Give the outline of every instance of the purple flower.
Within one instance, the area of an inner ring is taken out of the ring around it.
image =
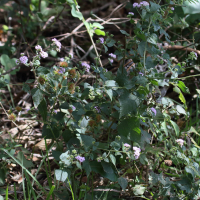
[[[48,57],[48,53],[44,52],[45,51],[40,51],[40,55],[44,58]]]
[[[141,72],[138,73],[143,76],[144,74]]]
[[[113,59],[109,59],[111,58],[108,59],[112,65],[113,62]]]
[[[64,60],[64,58],[60,58],[60,61],[63,62]]]
[[[35,46],[35,49],[38,51],[42,51],[42,47],[40,45],[36,45],[38,46]]]
[[[130,15],[134,15],[134,13],[132,12],[127,13]]]
[[[182,147],[184,143],[184,140],[180,139],[177,139],[176,142]]]
[[[125,142],[124,147],[129,148],[130,148],[130,146],[127,142],[126,144]]]
[[[137,3],[134,3],[133,6],[133,8],[138,7],[139,7],[141,6]]]
[[[15,61],[18,66],[20,63],[19,59],[18,59]]]
[[[54,112],[56,115],[58,111],[56,110],[54,110]]]
[[[96,109],[97,113],[100,113],[100,108],[97,106],[93,107]]]
[[[135,159],[138,159],[140,155],[141,149],[137,147],[133,147]]]
[[[116,58],[116,55],[112,53],[110,53],[109,56],[113,58]]]
[[[101,44],[105,43],[104,42],[104,38],[102,37],[99,38]]]
[[[58,71],[59,74],[63,74],[65,72],[65,68],[61,67],[60,67]]]
[[[171,7],[172,12],[174,9],[174,7]]]
[[[82,62],[81,65],[85,67],[87,73],[88,71],[89,73],[90,67],[90,65],[85,62]]]
[[[149,3],[145,1],[142,1],[140,4],[140,5],[145,6],[149,6]]]
[[[59,52],[60,52],[61,46],[62,46],[60,42],[55,38],[51,40],[53,41],[53,45],[54,44],[58,47],[55,49]]]
[[[26,109],[27,112],[31,111],[30,110],[30,108]]]
[[[101,159],[99,158],[97,158],[97,162],[101,162]]]
[[[76,109],[76,107],[72,105],[70,107],[74,112]]]
[[[198,54],[197,53],[193,51],[193,53],[194,53],[197,58],[198,56]]]
[[[156,115],[156,109],[152,107],[153,108],[150,108],[152,112]]]
[[[27,56],[23,56],[19,58],[19,59],[22,64],[26,64],[28,60],[28,57]]]
[[[83,162],[85,161],[85,157],[77,156],[75,157],[78,161]]]

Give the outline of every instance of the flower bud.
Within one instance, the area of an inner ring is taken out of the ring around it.
[[[68,63],[64,61],[59,63],[61,67],[68,67]]]
[[[8,117],[8,119],[12,121],[16,121],[16,115],[13,113],[11,113]]]

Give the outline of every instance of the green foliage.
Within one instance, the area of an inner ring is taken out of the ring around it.
[[[91,197],[92,183],[94,176],[101,176],[110,183],[106,186],[110,189],[129,191],[130,195],[143,197],[151,195],[153,199],[164,197],[172,199],[198,199],[200,170],[199,165],[200,143],[193,139],[194,135],[199,140],[199,132],[190,124],[183,128],[179,126],[178,121],[182,114],[187,120],[191,117],[188,111],[185,95],[190,93],[185,80],[180,80],[179,75],[186,71],[189,63],[197,64],[197,56],[193,51],[179,63],[174,65],[168,50],[159,44],[163,40],[173,47],[173,43],[177,38],[167,33],[167,27],[175,26],[178,32],[179,27],[187,30],[188,23],[195,24],[197,19],[194,15],[198,12],[190,8],[179,7],[180,14],[172,12],[171,7],[176,5],[171,2],[163,6],[152,2],[148,5],[141,5],[137,10],[139,20],[134,24],[133,16],[129,15],[133,36],[124,30],[120,30],[126,44],[115,40],[113,36],[103,31],[104,27],[100,23],[85,21],[77,1],[69,0],[51,1],[41,1],[41,8],[38,10],[38,1],[31,1],[30,9],[25,6],[21,7],[23,11],[22,23],[27,24],[26,16],[29,16],[29,12],[34,12],[33,23],[42,25],[49,17],[63,8],[63,4],[67,3],[70,7],[72,16],[83,22],[90,38],[96,54],[95,63],[89,66],[86,62],[78,63],[74,66],[70,56],[63,59],[67,66],[62,66],[63,62],[53,65],[49,61],[48,66],[41,66],[41,55],[45,60],[43,49],[36,49],[35,56],[29,59],[28,63],[22,63],[27,67],[31,67],[37,80],[28,80],[23,85],[23,90],[31,94],[34,106],[33,110],[40,116],[43,123],[42,137],[46,139],[52,139],[52,146],[56,148],[52,153],[59,166],[55,171],[55,181],[71,189],[71,193],[57,187],[55,191],[49,173],[47,179],[51,189],[47,196],[55,195],[61,199],[65,196],[74,199]],[[99,53],[93,40],[94,33],[99,36],[105,36],[105,41],[99,43],[106,54],[114,49],[114,53],[109,54],[109,66],[115,58],[120,63],[116,74],[106,71],[101,62]],[[21,151],[14,157],[16,146],[11,143],[1,147],[2,154],[0,158],[5,160],[10,157],[24,169],[33,167],[33,163],[27,159]],[[3,68],[1,74],[16,66],[16,59],[4,53],[0,59]],[[56,58],[61,51],[58,40],[52,44],[47,39],[42,38],[48,52],[52,56]],[[165,96],[166,92],[164,88],[172,85],[174,92],[178,94],[178,100],[172,100]],[[0,185],[4,184],[6,170],[3,164],[0,169]],[[90,82],[83,77],[92,71],[96,78],[94,82]],[[107,192],[100,197],[92,192],[92,199],[108,198],[111,193]],[[1,76],[0,88],[9,83],[8,77]],[[131,59],[132,65],[126,69],[124,65],[126,59]],[[26,35],[32,32],[35,26],[27,25]],[[82,185],[81,180],[86,175],[88,184]],[[166,71],[158,71],[158,66],[167,67]],[[131,173],[133,180],[128,180],[126,175]],[[35,82],[34,88],[30,90],[29,84]],[[8,1],[1,1],[0,6],[4,5]],[[193,34],[198,39],[199,31]],[[26,176],[31,176],[30,172],[26,170]],[[47,9],[50,3],[53,8]],[[8,47],[10,53],[12,47]],[[171,164],[165,164],[168,160]],[[30,37],[35,37],[33,33]],[[197,89],[198,96],[200,93]],[[187,41],[184,45],[188,45]]]

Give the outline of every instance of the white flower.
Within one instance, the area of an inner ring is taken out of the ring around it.
[[[180,139],[177,139],[176,142],[182,147],[184,143],[184,140]]]
[[[44,58],[48,57],[48,53],[43,51],[40,51],[40,55]]]
[[[135,159],[138,159],[140,155],[141,149],[137,147],[133,147]]]

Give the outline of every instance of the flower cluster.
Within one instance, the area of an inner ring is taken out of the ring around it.
[[[43,51],[40,51],[40,53],[41,57],[45,58],[48,57],[48,53]]]
[[[129,12],[128,14],[133,16],[135,14],[133,12]]]
[[[19,61],[23,64],[27,64],[28,60],[28,57],[26,56],[21,56],[19,59]]]
[[[55,38],[51,40],[53,41],[53,43],[56,47],[56,51],[60,52],[61,46],[62,46],[60,42]]]
[[[81,64],[84,68],[85,66],[86,72],[90,73],[89,72],[90,68],[90,65],[85,62],[82,62]]]
[[[75,157],[78,161],[83,162],[85,161],[85,157],[77,156]]]
[[[138,7],[138,8],[142,6],[149,6],[149,3],[145,1],[140,2],[138,5],[138,3],[134,3],[133,6],[133,8]]]
[[[180,139],[177,139],[176,142],[182,147],[184,143],[184,140]]]
[[[43,51],[41,46],[40,45],[36,45],[38,46],[35,46],[36,51],[39,52],[40,56],[43,58],[44,58],[48,57],[48,53]]]
[[[111,53],[108,55],[112,58],[116,58],[116,55],[112,53]]]
[[[133,147],[135,159],[138,159],[140,155],[141,149],[137,147]]]
[[[36,45],[38,46],[35,46],[35,49],[38,51],[42,51],[42,47],[40,45]]]

